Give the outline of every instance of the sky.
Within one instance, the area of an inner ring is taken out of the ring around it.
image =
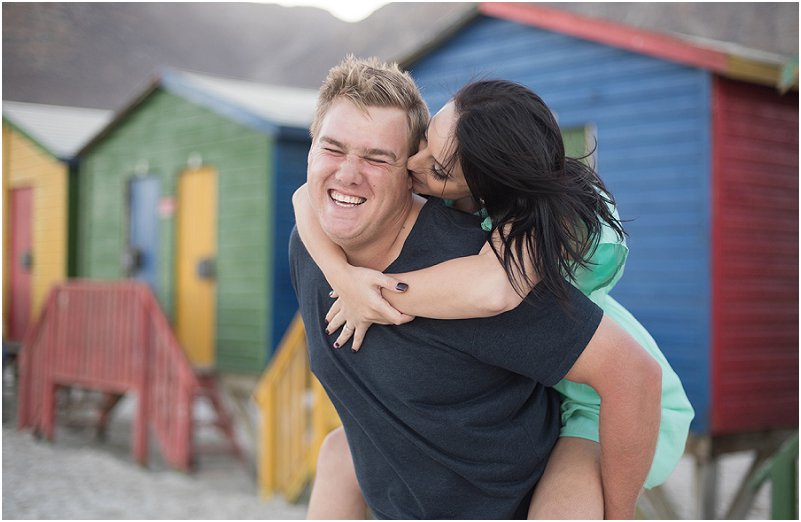
[[[373,12],[389,2],[378,0],[334,0],[330,1],[318,0],[280,0],[280,1],[269,2],[284,6],[305,6],[318,7],[327,10],[336,17],[348,22],[357,22],[367,17]]]

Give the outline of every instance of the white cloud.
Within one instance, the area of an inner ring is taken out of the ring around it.
[[[375,11],[390,2],[378,0],[365,0],[355,1],[341,0],[335,1],[313,0],[280,0],[273,2],[266,2],[286,6],[306,6],[322,8],[328,11],[335,16],[347,22],[357,22],[367,17]]]

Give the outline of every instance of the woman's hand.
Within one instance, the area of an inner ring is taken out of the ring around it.
[[[340,348],[352,337],[352,351],[359,351],[367,330],[373,323],[401,325],[411,321],[415,317],[402,313],[390,305],[381,294],[382,289],[400,293],[405,292],[409,286],[392,277],[375,270],[352,266],[348,268],[348,284],[331,292],[331,297],[336,299],[326,316],[327,326],[326,333],[330,334],[342,328],[333,348]]]

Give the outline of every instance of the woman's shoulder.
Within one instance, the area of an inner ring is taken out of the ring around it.
[[[608,294],[618,281],[622,277],[629,250],[624,237],[620,237],[608,224],[602,222],[602,227],[586,267],[579,267],[575,275],[575,286],[585,294],[591,297],[595,294]],[[617,209],[612,206],[611,211],[615,219],[619,219]]]

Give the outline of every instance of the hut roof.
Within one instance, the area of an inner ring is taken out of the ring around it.
[[[97,134],[81,149],[81,153],[85,152],[117,126],[137,107],[157,89],[161,89],[200,105],[242,124],[268,134],[289,130],[306,133],[313,116],[318,94],[318,90],[263,84],[168,68],[163,68],[141,93],[115,114],[110,123]]]
[[[112,116],[112,111],[20,102],[2,101],[3,118],[15,128],[34,141],[52,155],[60,159],[67,160],[74,158],[79,150],[88,140],[108,123]]]
[[[758,49],[736,42],[720,40],[721,35],[706,36],[686,26],[687,32],[681,32],[681,18],[666,26],[666,30],[658,31],[659,21],[623,18],[626,22],[617,21],[613,18],[621,13],[604,11],[602,6],[590,16],[572,8],[570,4],[555,4],[559,8],[545,4],[508,2],[482,2],[449,28],[402,60],[402,65],[408,67],[440,45],[481,15],[507,20],[653,56],[708,70],[721,75],[744,81],[776,86],[783,90],[798,87],[798,55],[792,56],[770,50]],[[646,15],[654,4],[643,4],[638,12]],[[735,9],[737,4],[720,4],[722,8]],[[625,4],[626,9],[637,9],[639,4]],[[669,9],[677,4],[667,4],[664,9]],[[639,20],[638,26],[633,25],[632,20]],[[608,17],[599,18],[604,12]]]
[[[311,122],[318,94],[318,90],[264,84],[218,77],[171,69],[167,69],[162,74],[162,84],[169,91],[186,96],[213,108],[224,109],[234,105],[273,126],[300,127],[307,128]]]

